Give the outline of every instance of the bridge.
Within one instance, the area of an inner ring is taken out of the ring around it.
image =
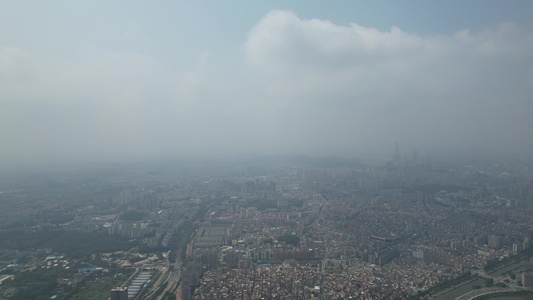
[[[482,278],[487,279],[495,279],[495,278],[489,275],[483,270],[477,270],[472,272]]]

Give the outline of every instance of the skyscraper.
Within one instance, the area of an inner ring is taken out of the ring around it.
[[[412,161],[415,164],[417,164],[419,160],[419,154],[417,150],[413,150]]]
[[[489,235],[488,238],[488,246],[491,248],[495,249],[499,249],[500,247],[500,237],[496,235]]]
[[[395,142],[395,149],[394,158],[394,162],[399,163],[400,161],[399,145],[398,142]]]

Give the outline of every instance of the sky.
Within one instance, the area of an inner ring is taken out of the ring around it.
[[[353,157],[375,154],[390,158],[398,141],[402,155],[408,155],[416,148],[420,153],[451,152],[489,153],[520,155],[533,155],[533,2],[480,0],[464,1],[79,1],[0,1],[0,162],[81,161],[139,159],[192,155],[209,157],[222,153],[297,154]]]

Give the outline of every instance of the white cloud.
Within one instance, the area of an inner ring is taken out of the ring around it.
[[[291,67],[307,67],[311,66],[332,67],[346,67],[374,63],[378,60],[389,58],[395,54],[409,55],[421,46],[423,41],[420,37],[415,36],[404,33],[399,28],[393,27],[390,32],[381,32],[375,29],[364,27],[353,23],[348,26],[338,26],[328,21],[315,19],[309,20],[300,20],[293,12],[281,11],[272,11],[259,22],[250,32],[245,47],[246,52],[250,61],[258,66],[276,70],[286,70]]]
[[[389,31],[381,31],[352,23],[346,26],[337,25],[325,20],[304,20],[289,11],[271,11],[251,29],[244,47],[247,63],[267,75],[265,85],[266,93],[273,99],[279,99],[277,105],[283,104],[279,110],[292,111],[291,117],[285,116],[285,125],[294,124],[316,133],[316,147],[320,147],[320,141],[333,139],[346,149],[364,148],[373,143],[391,144],[397,139],[414,146],[464,148],[492,146],[497,147],[508,142],[520,147],[531,147],[532,143],[523,141],[524,128],[533,126],[533,122],[523,114],[525,110],[533,114],[533,103],[529,100],[532,91],[530,80],[533,67],[533,34],[521,31],[512,24],[502,24],[476,33],[466,29],[450,35],[432,36],[416,36],[393,26]]]
[[[372,64],[381,64],[388,61],[406,60],[425,58],[435,58],[457,55],[474,56],[515,55],[530,56],[533,49],[533,36],[520,31],[511,23],[505,23],[478,33],[472,33],[466,29],[449,36],[435,36],[423,37],[407,33],[396,27],[384,32],[352,23],[347,26],[336,25],[329,21],[316,19],[302,20],[292,12],[275,10],[270,12],[251,29],[244,47],[249,61],[257,66],[274,71],[283,71],[296,67],[354,67]]]

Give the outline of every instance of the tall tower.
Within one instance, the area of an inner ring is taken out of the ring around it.
[[[399,145],[398,142],[395,142],[395,149],[394,158],[394,162],[399,163],[400,161]]]
[[[419,154],[418,150],[413,150],[412,160],[414,164],[418,164],[419,158]]]

